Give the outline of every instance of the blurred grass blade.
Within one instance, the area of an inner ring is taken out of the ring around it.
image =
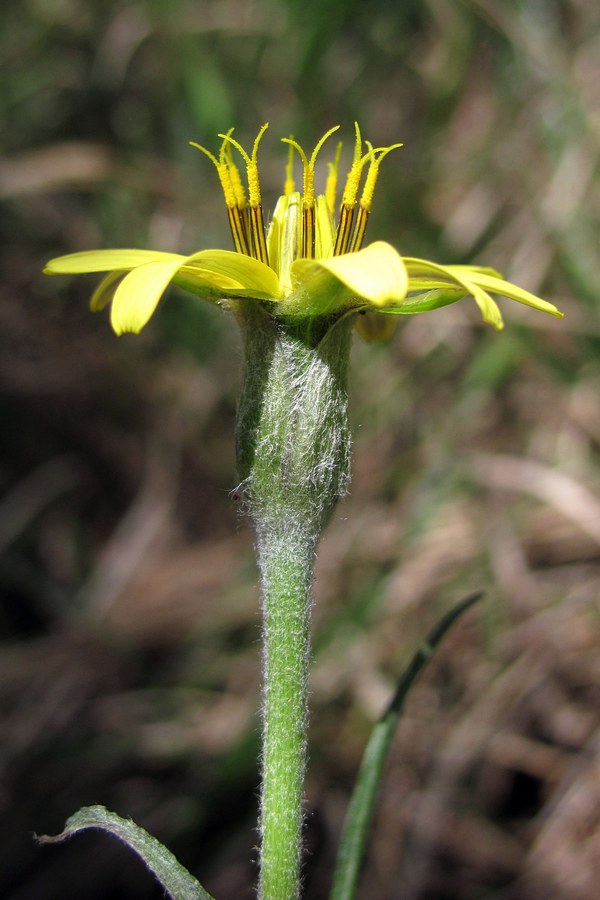
[[[124,819],[101,806],[83,807],[66,821],[64,832],[55,836],[42,836],[37,839],[45,843],[59,842],[69,838],[78,832],[90,828],[101,828],[119,839],[140,856],[148,868],[156,877],[166,892],[175,900],[213,900],[192,875],[180,864],[172,853],[154,837],[132,821]]]
[[[353,900],[356,889],[375,801],[391,742],[401,714],[408,692],[442,640],[456,621],[475,603],[481,598],[482,593],[478,592],[468,597],[449,610],[431,631],[426,640],[419,648],[402,674],[394,694],[384,713],[374,727],[365,751],[350,802],[343,830],[330,900]]]

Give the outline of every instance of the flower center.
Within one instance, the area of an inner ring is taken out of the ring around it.
[[[338,170],[342,144],[338,143],[333,161],[328,164],[328,173],[324,195],[315,196],[315,166],[318,155],[326,141],[340,126],[329,129],[317,143],[309,158],[293,137],[281,139],[290,146],[283,195],[276,208],[268,235],[265,231],[257,159],[259,144],[269,124],[261,127],[250,154],[232,137],[233,129],[219,136],[222,142],[218,157],[199,144],[191,142],[193,146],[202,151],[214,164],[223,190],[234,245],[237,252],[251,256],[272,267],[284,282],[288,281],[290,264],[298,257],[311,259],[320,256],[335,256],[358,251],[363,243],[381,160],[392,150],[403,146],[399,144],[376,148],[366,141],[367,152],[363,152],[363,141],[358,124],[355,122],[355,143],[353,160],[345,182],[337,224],[334,220],[337,197]],[[293,155],[295,150],[300,157],[303,168],[303,194],[296,193],[293,175]],[[237,150],[245,163],[248,200],[239,170],[233,159],[233,149]]]

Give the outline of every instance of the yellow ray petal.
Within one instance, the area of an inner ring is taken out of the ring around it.
[[[504,325],[500,311],[494,300],[472,279],[486,276],[473,273],[468,276],[462,267],[443,266],[429,261],[413,258],[405,258],[410,281],[409,289],[414,289],[413,285],[423,285],[417,289],[422,290],[423,286],[433,288],[456,285],[462,288],[475,299],[484,320],[498,330],[502,330]]]
[[[121,334],[125,332],[139,332],[149,320],[154,312],[162,295],[181,265],[181,258],[164,262],[151,262],[133,269],[123,280],[116,290],[111,309],[111,323],[116,333]]]
[[[107,249],[103,250],[86,251],[67,255],[50,260],[44,269],[44,274],[80,274],[116,270],[129,270],[150,262],[158,262],[178,259],[182,261],[186,258],[177,254],[159,251],[130,249]]]
[[[296,255],[301,238],[301,195],[297,192],[293,191],[280,197],[276,205],[270,224],[267,238],[269,261],[274,270],[278,275],[283,292],[291,291],[290,274],[290,267]]]
[[[114,295],[120,282],[127,276],[127,271],[118,270],[111,272],[105,276],[95,290],[90,300],[90,310],[94,312],[102,310],[114,299]]]
[[[407,272],[401,257],[392,246],[384,242],[375,242],[362,250],[327,259],[309,260],[304,259],[296,260],[292,266],[292,274],[297,286],[297,292],[303,291],[308,308],[326,307],[329,312],[332,308],[325,295],[326,290],[332,287],[331,282],[337,282],[335,308],[355,298],[358,306],[362,302],[378,307],[400,302],[406,294],[408,283]],[[330,277],[323,278],[323,274]]]
[[[336,230],[334,224],[333,217],[324,195],[319,195],[316,199],[316,242],[315,251],[317,258],[327,258],[331,256],[334,247]]]
[[[552,315],[559,318],[563,318],[564,314],[557,309],[554,305],[519,287],[499,277],[491,276],[479,270],[474,274],[470,275],[469,279],[488,291],[502,295],[521,303]]]
[[[267,265],[254,258],[231,251],[223,250],[204,250],[184,259],[182,276],[187,275],[193,278],[195,273],[198,280],[208,284],[221,292],[221,296],[244,296],[276,300],[280,298],[282,293],[280,283],[276,273]]]

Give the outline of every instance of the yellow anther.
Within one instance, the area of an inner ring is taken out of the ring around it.
[[[236,251],[246,255],[250,255],[250,248],[245,217],[243,213],[245,202],[243,187],[237,170],[231,159],[231,154],[227,152],[226,144],[224,140],[218,159],[209,151],[198,143],[190,142],[192,146],[198,149],[208,157],[216,168],[223,191],[228,213],[229,222]]]
[[[282,139],[289,147],[285,172],[284,197],[297,196],[295,210],[300,198],[296,195],[293,173],[294,150],[299,154],[303,167],[302,216],[295,219],[298,223],[298,248],[302,257],[309,259],[314,258],[315,253],[339,255],[359,250],[363,240],[382,159],[401,144],[375,148],[366,141],[367,152],[363,154],[363,141],[358,123],[355,123],[355,141],[353,159],[346,181],[343,193],[338,226],[334,229],[333,216],[335,208],[339,165],[342,144],[338,143],[333,161],[329,163],[325,195],[318,198],[318,211],[314,185],[316,160],[325,142],[340,126],[329,129],[316,144],[309,158],[301,146],[292,136]],[[217,171],[223,191],[236,250],[269,264],[262,209],[257,160],[259,144],[269,124],[264,124],[254,141],[250,155],[232,135],[233,129],[219,136],[222,140],[218,157],[199,144],[190,142],[211,160]],[[232,147],[239,152],[246,166],[248,186],[248,203],[239,170],[233,160]],[[364,168],[369,163],[357,211],[357,200]]]
[[[294,147],[292,143],[293,139],[293,135],[290,135],[289,142],[290,140],[288,158],[285,171],[286,176],[284,184],[284,195],[289,196],[295,192],[295,184],[293,176],[293,157]]]
[[[370,163],[360,201],[358,215],[351,240],[348,246],[348,252],[357,252],[361,248],[364,238],[376,183],[378,177],[381,160],[392,150],[399,148],[403,144],[397,144],[384,148],[373,148],[371,144],[366,142],[369,149],[368,156]]]
[[[326,204],[329,211],[333,215],[335,211],[336,204],[339,161],[342,148],[342,142],[338,142],[335,155],[333,162],[328,162],[328,173],[325,191]]]
[[[238,203],[238,210],[245,206],[245,197],[241,183],[241,179],[236,179],[235,172],[236,168],[233,162],[229,162],[230,156],[224,148],[226,144],[230,144],[237,149],[246,164],[249,200],[249,236],[251,240],[253,256],[268,265],[268,254],[266,245],[257,160],[258,148],[262,137],[268,126],[267,122],[261,128],[254,142],[251,157],[245,150],[238,141],[231,136],[231,130],[226,134],[218,134],[223,140],[222,157],[227,163],[232,190],[239,197],[243,195],[243,206]],[[242,188],[242,195],[238,192]]]
[[[368,152],[361,156],[362,142],[359,126],[355,122],[356,140],[353,161],[346,182],[343,194],[339,220],[333,254],[337,256],[351,251],[355,242],[351,243],[352,230],[359,187],[363,168],[368,159],[372,158],[373,150],[372,146],[367,142]],[[361,231],[364,236],[364,226],[361,225]]]
[[[219,134],[218,136],[235,147],[241,155],[245,162],[247,170],[249,201],[251,207],[259,207],[261,204],[261,197],[257,161],[258,147],[261,139],[269,124],[265,123],[260,130],[254,142],[253,148],[251,156],[247,153],[238,141],[231,137],[231,132],[224,134]]]
[[[234,208],[237,204],[236,195],[228,164],[224,160],[222,154],[219,160],[211,152],[201,145],[195,142],[190,142],[190,145],[198,149],[211,160],[215,167],[222,187],[226,204],[228,208]]]
[[[220,151],[219,159],[221,164],[226,166],[229,174],[231,185],[235,198],[236,204],[241,211],[246,208],[246,196],[239,170],[234,161],[230,141],[224,139]],[[232,128],[227,133],[227,137],[230,137],[234,129]]]
[[[369,152],[370,164],[360,201],[360,206],[368,212],[370,211],[376,184],[379,173],[380,164],[383,158],[389,154],[392,150],[400,148],[404,144],[398,143],[385,148],[379,148],[373,149],[371,146]]]
[[[306,258],[314,258],[316,241],[314,174],[315,163],[319,152],[327,138],[340,127],[336,126],[327,131],[316,145],[309,160],[301,146],[292,137],[281,139],[290,146],[292,153],[295,149],[300,156],[303,166],[304,174],[303,181],[301,257]]]
[[[231,183],[236,200],[236,204],[240,210],[245,209],[246,205],[246,197],[244,188],[239,170],[233,161],[228,161],[228,169]]]
[[[355,127],[356,137],[353,161],[347,177],[342,198],[342,205],[352,209],[356,202],[363,166],[369,155],[362,156],[362,139],[358,123],[355,122]]]
[[[282,139],[282,141],[288,144],[297,151],[301,158],[303,165],[304,172],[303,185],[303,206],[305,209],[312,208],[315,202],[314,179],[314,169],[317,156],[322,147],[325,142],[340,126],[335,126],[326,132],[316,145],[309,160],[300,145],[292,137]]]

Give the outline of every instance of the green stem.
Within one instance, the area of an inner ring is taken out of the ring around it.
[[[263,599],[263,761],[261,795],[261,846],[259,896],[262,900],[295,900],[300,894],[300,877],[303,785],[306,762],[307,683],[310,648],[309,628],[314,559],[319,538],[347,481],[349,452],[346,381],[350,331],[350,320],[312,319],[282,323],[257,302],[240,305],[240,322],[245,339],[245,374],[238,415],[238,464],[242,480],[241,489],[255,526]]]
[[[261,802],[261,863],[259,896],[265,900],[291,900],[299,894],[303,787],[306,762],[307,683],[310,648],[309,633],[314,541],[302,535],[292,535],[275,531],[260,537],[257,552],[262,573],[264,630],[263,661],[264,694],[263,701],[263,764]]]

